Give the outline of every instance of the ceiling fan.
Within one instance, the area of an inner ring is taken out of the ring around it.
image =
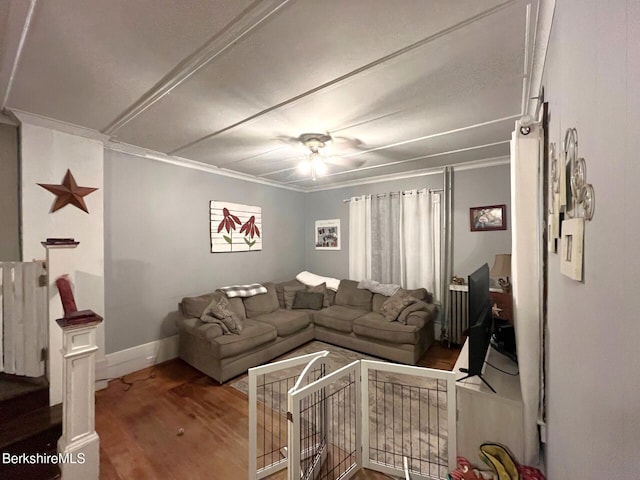
[[[334,138],[328,133],[304,133],[296,137],[280,137],[284,140],[291,144],[301,145],[309,151],[308,155],[299,162],[297,170],[304,175],[310,175],[313,181],[327,173],[328,169],[327,164],[356,168],[362,164],[362,162],[328,155],[327,148],[330,144],[334,142]],[[343,143],[349,142],[352,146],[358,148],[361,144],[360,140],[353,139],[344,139],[340,137]]]

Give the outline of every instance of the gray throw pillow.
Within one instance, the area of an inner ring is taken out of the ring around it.
[[[232,313],[230,316],[219,319],[211,315],[205,313],[200,318],[203,322],[212,323],[218,324],[222,329],[224,335],[231,334],[240,334],[243,327],[243,323],[237,315],[238,314]]]
[[[326,287],[326,283],[322,283],[322,284],[315,286],[308,286],[307,288],[307,292],[318,293],[322,293],[323,295],[323,302],[322,306],[327,309],[330,305],[330,301],[329,294]]]
[[[320,310],[323,305],[323,300],[324,294],[316,292],[312,292],[298,291],[295,296],[293,304],[292,309],[305,309]]]
[[[238,315],[232,311],[230,304],[226,297],[222,294],[216,294],[204,311],[200,318],[203,322],[216,323],[221,326],[224,334],[239,334],[242,330],[243,325],[242,321]]]
[[[286,309],[292,309],[293,303],[297,292],[304,291],[306,287],[303,285],[299,285],[297,286],[284,286],[283,289],[284,303]]]
[[[395,321],[403,310],[408,306],[416,302],[417,299],[399,290],[398,292],[385,301],[380,310],[380,313],[390,322]]]
[[[208,314],[218,319],[231,316],[232,312],[231,307],[226,297],[218,293],[211,301],[208,306],[204,310],[203,315]]]

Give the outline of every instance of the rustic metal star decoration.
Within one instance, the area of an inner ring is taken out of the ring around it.
[[[82,187],[78,186],[70,170],[67,171],[61,185],[47,184],[42,184],[38,183],[38,185],[53,193],[57,197],[51,209],[50,214],[60,209],[69,204],[73,205],[87,213],[89,213],[83,197],[99,189],[98,188],[86,187]]]

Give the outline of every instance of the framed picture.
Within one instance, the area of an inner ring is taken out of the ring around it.
[[[562,221],[562,231],[560,253],[560,267],[561,273],[574,280],[582,281],[583,250],[584,234],[584,218],[574,218]]]
[[[314,234],[315,238],[315,246],[316,250],[341,250],[340,231],[340,219],[332,219],[330,220],[320,220],[315,222],[315,230]]]
[[[262,226],[261,207],[220,201],[210,201],[210,219],[211,253],[258,251],[262,250]]]
[[[506,230],[506,205],[493,205],[489,206],[474,207],[470,208],[470,227],[471,231],[481,231]]]

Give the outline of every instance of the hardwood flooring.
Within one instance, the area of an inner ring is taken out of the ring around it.
[[[245,479],[248,475],[248,403],[245,395],[227,384],[221,385],[180,360],[176,359],[163,364],[127,375],[124,380],[131,383],[130,388],[120,380],[112,380],[106,389],[96,392],[96,429],[100,437],[100,478],[104,480],[201,479]],[[451,370],[459,353],[459,349],[450,349],[434,344],[420,361],[418,365]],[[355,478],[362,480],[380,480],[390,478],[376,472],[362,471]],[[283,480],[285,475],[275,475],[274,479]]]

